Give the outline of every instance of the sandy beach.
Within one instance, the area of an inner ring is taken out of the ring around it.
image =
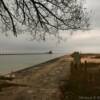
[[[35,66],[34,67],[30,67],[13,73],[15,75],[15,79],[10,83],[23,84],[27,86],[10,86],[12,87],[2,89],[2,91],[0,93],[0,100],[62,100],[63,98],[62,92],[61,89],[61,85],[65,82],[63,81],[68,80],[70,73],[70,63],[71,61],[70,56],[67,55],[60,57],[46,62]]]

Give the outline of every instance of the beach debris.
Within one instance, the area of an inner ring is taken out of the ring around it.
[[[0,75],[0,80],[7,80],[11,81],[15,78],[14,77],[6,76]]]
[[[17,83],[4,81],[5,80],[0,80],[0,91],[1,93],[2,89],[10,87],[29,87],[29,85]]]

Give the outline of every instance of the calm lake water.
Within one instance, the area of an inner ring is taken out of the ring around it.
[[[30,66],[31,66],[44,62],[54,58],[59,57],[65,54],[39,54],[37,55],[0,55],[0,74],[4,74],[9,73],[9,72],[18,70],[26,68]]]

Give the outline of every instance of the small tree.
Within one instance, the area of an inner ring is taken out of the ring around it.
[[[9,31],[9,30],[13,31],[14,35],[17,36],[19,30],[23,31],[23,30],[31,32],[34,36],[39,35],[44,38],[45,38],[45,34],[47,33],[51,34],[52,32],[55,36],[59,30],[71,30],[86,29],[89,25],[89,19],[88,15],[85,10],[83,6],[83,2],[79,2],[79,0],[0,0],[0,19],[1,29],[4,30]]]

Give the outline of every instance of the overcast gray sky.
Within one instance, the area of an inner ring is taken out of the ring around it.
[[[31,36],[29,35],[23,34],[25,35],[19,35],[16,39],[13,35],[6,37],[2,34],[0,36],[0,51],[3,52],[24,52],[22,51],[27,52],[39,52],[44,51],[42,52],[52,50],[56,52],[72,52],[76,50],[76,51],[87,52],[99,52],[100,54],[100,0],[86,0],[86,5],[88,9],[88,11],[91,11],[92,9],[91,18],[91,30],[86,32],[77,32],[76,34],[76,32],[72,35],[68,35],[67,33],[66,39],[62,40],[64,41],[58,42],[56,38],[52,37],[52,38],[47,39],[47,41],[29,41],[31,40]],[[62,37],[65,37],[65,34],[62,34]]]

